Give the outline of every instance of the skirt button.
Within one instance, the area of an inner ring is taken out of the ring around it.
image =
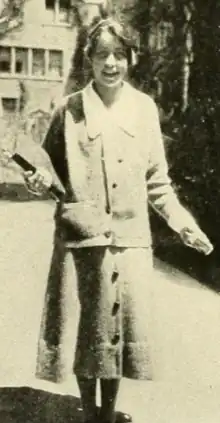
[[[117,332],[114,336],[112,340],[112,344],[115,345],[119,342],[120,338],[120,334]]]
[[[114,271],[112,274],[112,278],[111,278],[113,283],[116,282],[117,279],[119,275],[118,271]]]
[[[116,315],[116,314],[118,311],[120,307],[120,305],[119,301],[116,301],[113,306],[112,314],[115,315]]]

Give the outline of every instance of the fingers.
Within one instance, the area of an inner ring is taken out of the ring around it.
[[[34,174],[34,172],[32,171],[24,171],[22,172],[23,174],[23,178],[24,176],[25,180],[29,180]]]
[[[51,186],[52,182],[52,177],[50,173],[45,169],[43,168],[39,168],[34,172],[30,171],[26,171],[23,173],[24,177],[27,187],[31,192],[42,193],[46,192],[49,187]]]
[[[206,255],[210,255],[214,248],[213,247],[213,246],[208,239],[202,239],[202,240],[197,238],[194,243],[193,247],[198,251],[204,253]]]
[[[213,246],[206,235],[199,229],[201,228],[192,229],[188,228],[184,228],[181,232],[181,234],[180,235],[185,245],[195,249],[200,252],[205,253],[203,254],[208,255],[214,250]]]

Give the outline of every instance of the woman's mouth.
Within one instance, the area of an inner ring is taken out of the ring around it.
[[[112,73],[108,72],[103,72],[103,76],[106,78],[110,79],[114,79],[118,77],[119,75],[119,73],[117,72],[110,72]]]

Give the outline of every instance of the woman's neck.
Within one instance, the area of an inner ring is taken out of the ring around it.
[[[122,87],[123,87],[123,82],[121,85],[114,88],[108,88],[101,85],[94,81],[93,85],[95,90],[105,105],[105,106],[110,108],[113,103],[117,100],[120,95]]]

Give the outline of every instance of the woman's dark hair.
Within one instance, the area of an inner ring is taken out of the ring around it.
[[[112,11],[112,5],[111,0],[107,0],[103,1],[99,4],[97,4],[98,9],[98,13],[96,18],[95,16],[95,20],[100,19],[105,19],[110,16],[110,15]],[[84,2],[78,1],[77,3],[77,0],[73,6],[73,9],[75,17],[75,22],[79,27],[83,27],[84,25],[84,23],[81,17],[79,12],[79,8],[80,4],[84,4]],[[93,25],[94,21],[94,19],[92,23]]]
[[[133,34],[131,32],[130,28],[128,28],[123,25],[114,18],[108,18],[106,19],[100,19],[96,22],[90,27],[88,32],[87,43],[84,51],[87,57],[91,58],[96,48],[99,39],[102,32],[106,30],[119,39],[124,46],[126,50],[128,63],[129,65],[133,65],[133,53],[136,54],[138,53],[138,46],[137,37],[134,38]]]

